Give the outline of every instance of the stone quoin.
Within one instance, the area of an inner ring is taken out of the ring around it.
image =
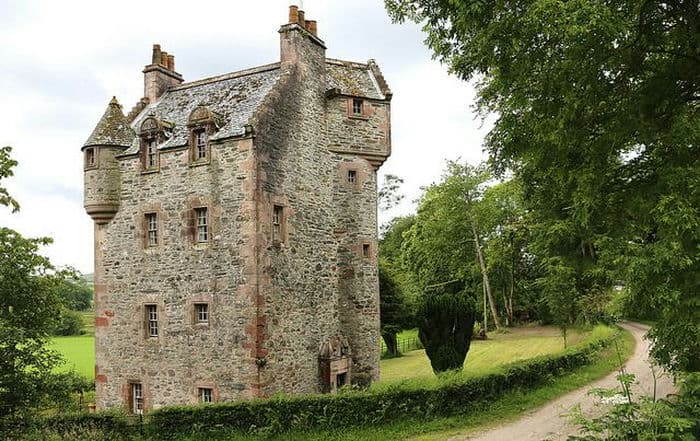
[[[97,409],[120,408],[136,413],[168,405],[271,396],[278,392],[293,393],[332,392],[353,381],[370,381],[378,379],[379,349],[379,301],[377,267],[377,170],[391,153],[390,90],[374,60],[362,63],[327,59],[316,21],[304,19],[304,12],[291,5],[288,23],[280,27],[281,58],[276,63],[187,83],[175,69],[175,57],[154,44],[151,63],[144,68],[144,96],[126,116],[115,97],[84,146],[84,206],[94,221],[95,272],[95,368]]]

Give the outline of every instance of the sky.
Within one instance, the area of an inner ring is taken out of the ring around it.
[[[13,177],[0,182],[21,205],[19,214],[0,207],[0,225],[17,230],[26,237],[50,236],[55,242],[41,250],[56,266],[71,266],[84,273],[93,272],[93,222],[84,211],[82,194],[83,176],[81,147],[99,120],[112,96],[116,96],[126,112],[143,96],[143,67],[150,62],[152,44],[158,43],[176,59],[176,70],[190,81],[279,61],[279,26],[287,22],[288,7],[294,0],[222,1],[200,0],[195,3],[174,0],[166,1],[0,0],[0,146],[13,146],[12,156],[19,162]],[[394,95],[392,102],[392,155],[379,171],[380,183],[385,173],[397,175],[406,181],[400,191],[406,196],[398,207],[380,214],[380,222],[412,212],[423,187],[439,180],[447,158],[476,163],[485,158],[481,145],[490,125],[473,112],[474,87],[447,73],[447,68],[432,58],[418,24],[392,24],[380,0],[308,0],[301,2],[307,19],[318,20],[318,35],[327,45],[326,57],[363,62],[376,59]]]

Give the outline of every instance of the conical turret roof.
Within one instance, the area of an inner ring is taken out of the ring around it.
[[[129,147],[132,143],[136,135],[135,135],[121,109],[121,107],[114,96],[108,106],[104,114],[83,147],[92,146],[105,145]]]

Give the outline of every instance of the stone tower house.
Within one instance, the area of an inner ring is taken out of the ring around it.
[[[133,413],[168,405],[268,396],[277,392],[296,393],[331,391],[353,380],[370,380],[378,378],[379,346],[379,307],[377,268],[376,171],[390,154],[390,91],[375,61],[359,63],[328,59],[314,21],[305,20],[303,11],[292,5],[288,23],[280,27],[281,59],[277,63],[187,83],[175,69],[175,58],[154,45],[151,64],[144,68],[144,96],[127,116],[114,98],[82,149],[84,153],[84,200],[86,211],[94,219],[96,387],[97,408],[124,407]]]

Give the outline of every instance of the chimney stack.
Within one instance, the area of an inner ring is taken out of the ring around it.
[[[144,97],[147,98],[149,103],[153,103],[157,101],[160,96],[172,87],[181,84],[183,80],[182,76],[175,71],[175,57],[162,50],[160,44],[153,44],[152,63],[146,66],[143,71],[144,75]]]
[[[317,21],[315,20],[306,20],[305,23],[306,24],[306,28],[312,35],[317,36]]]
[[[303,28],[305,28],[305,14],[303,10],[298,10],[298,21],[297,23]]]

